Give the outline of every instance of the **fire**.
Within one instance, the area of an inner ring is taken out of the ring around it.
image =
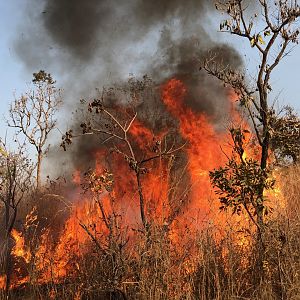
[[[12,255],[14,255],[16,257],[20,257],[24,259],[26,263],[29,263],[31,258],[31,254],[29,250],[27,250],[25,244],[25,240],[21,233],[14,229],[13,229],[11,233],[12,236],[15,242],[15,245],[12,250]]]
[[[6,277],[4,276],[0,276],[0,289],[4,289],[6,284]]]
[[[188,156],[188,168],[192,183],[191,192],[191,202],[188,208],[189,212],[188,215],[193,217],[201,222],[209,220],[211,205],[212,190],[209,178],[209,171],[219,166],[224,163],[226,158],[222,152],[220,146],[226,141],[226,135],[222,133],[217,133],[213,127],[208,116],[202,113],[195,113],[189,108],[185,106],[184,102],[187,91],[185,85],[180,80],[172,79],[163,86],[162,97],[165,104],[174,117],[178,118],[180,125],[180,133],[188,142],[186,151]]]
[[[229,136],[225,133],[216,131],[213,125],[213,120],[207,114],[195,112],[185,104],[187,89],[182,81],[172,78],[161,87],[161,99],[172,116],[178,120],[179,134],[186,143],[184,154],[187,159],[186,168],[189,178],[184,180],[182,175],[178,176],[178,181],[174,181],[171,172],[174,157],[170,157],[169,161],[163,160],[160,156],[156,161],[152,160],[145,163],[142,178],[142,185],[145,202],[145,214],[148,221],[156,226],[169,226],[169,235],[175,246],[182,249],[191,244],[191,238],[203,225],[225,226],[227,221],[224,214],[219,214],[219,203],[212,189],[208,172],[224,164],[227,159],[224,150],[229,155],[231,150],[221,149],[222,145],[228,143]],[[32,254],[27,247],[23,235],[14,229],[11,234],[16,242],[11,254],[15,257],[22,258],[26,264],[35,263],[35,275],[24,275],[18,282],[35,282],[39,284],[51,282],[58,283],[66,277],[75,277],[80,268],[79,260],[90,252],[90,239],[96,239],[105,247],[108,236],[113,234],[110,224],[118,222],[118,218],[122,218],[122,228],[141,228],[139,201],[136,178],[134,173],[120,155],[113,153],[110,168],[114,176],[113,189],[94,189],[87,194],[78,193],[70,210],[70,214],[58,238],[54,241],[49,230],[45,230],[41,236],[39,244]],[[139,120],[135,119],[129,131],[138,147],[149,154],[153,149],[152,144],[159,149],[164,138],[168,132],[167,128],[162,128],[161,132],[156,135]],[[105,152],[102,148],[94,153],[95,167],[94,176],[104,173],[105,167]],[[184,259],[184,265],[187,273],[195,272],[195,264],[192,257]],[[73,177],[73,183],[78,186],[84,182],[81,170],[76,170]],[[247,238],[240,235],[237,245],[246,248],[249,244]],[[236,110],[232,107],[232,117],[241,122],[241,118]],[[5,277],[0,277],[0,289],[5,286]],[[244,152],[243,159],[251,156],[253,152]],[[134,241],[134,232],[129,230],[127,234]],[[235,222],[242,219],[229,217]],[[177,185],[181,185],[179,192]],[[229,98],[234,98],[230,93]]]
[[[80,225],[82,221],[89,222],[93,217],[95,222],[96,221],[94,209],[96,208],[91,206],[90,201],[84,201],[83,205],[79,205],[73,208],[70,218],[66,222],[63,230],[58,241],[54,247],[48,247],[51,240],[49,236],[49,231],[44,232],[40,246],[35,254],[35,256],[38,274],[38,283],[56,282],[56,283],[69,274],[73,273],[76,260],[85,254],[85,249],[84,244],[88,241],[89,237]]]
[[[280,177],[280,173],[278,169],[275,169],[272,174],[272,178],[270,179],[275,179],[275,185],[273,189],[271,190],[265,191],[265,195],[269,201],[268,202],[268,208],[274,213],[271,215],[277,214],[283,214],[285,209],[287,205],[282,189]]]

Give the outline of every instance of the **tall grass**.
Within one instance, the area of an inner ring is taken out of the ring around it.
[[[46,284],[38,284],[33,281],[11,291],[11,299],[124,299],[151,300],[206,300],[214,299],[218,300],[245,299],[300,299],[300,166],[294,166],[282,171],[280,177],[281,189],[286,202],[284,206],[271,216],[265,231],[265,258],[263,266],[263,277],[258,280],[257,274],[262,272],[256,262],[259,252],[254,231],[249,231],[243,243],[238,235],[245,236],[245,232],[239,232],[233,228],[222,228],[221,236],[216,229],[210,226],[194,232],[185,227],[179,241],[174,239],[166,227],[150,224],[149,231],[147,235],[139,231],[134,232],[134,238],[126,242],[125,235],[119,234],[108,237],[106,241],[101,241],[101,249],[93,239],[89,243],[89,255],[79,256],[76,259],[77,270],[59,282],[52,281]],[[34,261],[27,268],[28,274],[32,276],[36,272]],[[118,225],[114,232],[123,228]]]

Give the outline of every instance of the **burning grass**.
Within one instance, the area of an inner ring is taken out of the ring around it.
[[[230,299],[297,299],[299,292],[299,278],[298,273],[300,265],[299,256],[300,245],[298,233],[299,227],[299,219],[294,219],[282,215],[277,219],[273,220],[270,224],[267,231],[267,253],[264,265],[266,277],[263,282],[257,282],[257,271],[256,259],[258,255],[254,234],[247,236],[247,242],[241,238],[237,238],[236,231],[228,227],[221,235],[216,232],[215,227],[203,229],[196,234],[187,228],[181,234],[180,245],[162,226],[152,226],[150,235],[146,238],[144,234],[137,232],[134,237],[134,241],[122,240],[121,236],[112,236],[101,243],[101,249],[96,242],[86,240],[85,245],[77,244],[78,253],[69,254],[70,244],[64,246],[66,254],[60,261],[50,260],[48,256],[37,258],[42,254],[40,250],[31,254],[37,259],[29,261],[19,274],[18,283],[11,290],[14,299],[24,299],[30,294],[32,299],[97,299]],[[41,274],[48,274],[49,267],[52,272],[52,276],[46,277]],[[84,247],[89,250],[83,251]],[[108,298],[114,294],[113,298]],[[83,229],[82,234],[86,233]]]
[[[260,251],[254,226],[246,215],[237,215],[219,212],[219,202],[213,191],[209,177],[209,171],[222,165],[231,150],[227,146],[228,136],[222,132],[216,131],[209,116],[195,112],[185,105],[186,88],[181,80],[173,79],[162,86],[162,100],[168,111],[178,122],[178,135],[187,142],[185,148],[178,146],[179,152],[174,151],[174,144],[168,149],[167,128],[163,128],[156,134],[135,117],[131,120],[129,128],[116,122],[112,136],[124,142],[125,146],[117,144],[112,152],[102,147],[92,153],[90,159],[96,161],[92,170],[76,170],[72,186],[60,188],[56,193],[52,187],[50,195],[47,191],[33,195],[35,207],[24,219],[23,226],[12,232],[12,270],[10,295],[12,299],[139,299],[144,300],[183,299],[296,299],[299,295],[299,255],[300,241],[298,235],[299,226],[298,187],[296,183],[299,179],[297,167],[276,173],[279,185],[267,195],[272,203],[281,203],[273,206],[274,213],[270,215],[266,232],[266,253],[263,267],[265,276],[262,281],[258,280],[259,267],[257,263]],[[242,119],[233,105],[232,118],[242,123]],[[185,163],[176,164],[176,156],[184,156]],[[0,280],[0,288],[5,288],[5,275]],[[245,155],[256,156],[253,147]],[[119,126],[125,137],[115,130]],[[125,152],[127,145],[131,154]],[[97,107],[99,113],[103,108]]]
[[[208,222],[196,231],[192,220],[189,224],[174,223],[172,229],[152,221],[147,235],[137,226],[127,224],[122,215],[112,212],[107,217],[109,221],[109,229],[103,223],[103,216],[97,203],[90,199],[81,205],[77,204],[71,211],[58,237],[51,236],[50,231],[32,231],[34,222],[22,233],[14,232],[15,245],[13,250],[15,267],[11,291],[12,299],[78,299],[250,299],[297,299],[299,294],[300,242],[298,233],[300,221],[296,212],[299,174],[297,167],[284,172],[282,179],[284,187],[282,192],[287,200],[287,205],[270,220],[266,232],[267,247],[264,265],[266,277],[263,282],[257,282],[257,267],[256,260],[258,256],[255,232],[236,227],[236,222],[226,222],[223,227]],[[36,245],[27,245],[31,234],[37,235],[30,238],[36,241]],[[1,282],[3,287],[5,279],[1,276]]]

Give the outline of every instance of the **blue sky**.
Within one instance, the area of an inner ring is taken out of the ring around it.
[[[5,130],[5,122],[2,115],[6,114],[10,103],[13,99],[13,93],[16,92],[18,94],[26,90],[27,84],[30,82],[32,74],[35,70],[27,70],[19,59],[14,51],[14,41],[17,36],[22,37],[22,21],[28,16],[24,16],[24,6],[27,1],[19,0],[14,0],[6,1],[2,0],[0,3],[0,56],[1,60],[0,79],[0,127],[3,137]],[[289,55],[274,74],[272,81],[275,94],[280,93],[281,104],[289,104],[296,108],[297,111],[300,111],[300,103],[299,99],[300,91],[299,75],[300,63],[300,45]],[[216,32],[213,36],[216,39],[222,39],[233,44],[245,58],[245,65],[251,72],[255,72],[255,66],[258,61],[253,54],[253,52],[247,43],[241,43],[240,39],[228,35],[225,37],[221,34]],[[213,25],[210,31],[213,32]]]
[[[20,93],[22,91],[26,88],[26,80],[30,82],[30,76],[28,79],[28,74],[14,52],[13,47],[13,43],[14,39],[18,33],[17,27],[22,22],[22,0],[15,0],[11,1],[0,1],[0,61],[1,65],[0,74],[0,128],[2,129],[5,123],[2,116],[7,112],[9,105],[13,98],[13,94],[15,91]]]

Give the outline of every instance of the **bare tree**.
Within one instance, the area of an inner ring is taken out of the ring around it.
[[[184,145],[176,146],[175,142],[168,143],[166,138],[162,140],[152,140],[149,147],[150,151],[140,151],[136,145],[135,137],[130,135],[130,131],[137,120],[137,114],[132,106],[130,109],[118,111],[120,109],[109,108],[105,106],[105,97],[103,96],[99,99],[95,99],[88,104],[88,109],[90,116],[84,119],[80,126],[82,131],[81,133],[75,133],[71,130],[67,132],[62,138],[61,146],[66,150],[67,145],[71,144],[74,137],[78,137],[84,135],[98,135],[100,138],[99,146],[107,143],[112,151],[122,156],[132,171],[134,172],[136,181],[139,198],[139,205],[141,222],[146,232],[148,231],[150,225],[146,217],[145,198],[143,190],[142,178],[148,171],[146,165],[155,160],[167,158],[172,160],[177,152],[183,149]]]
[[[208,57],[203,63],[202,67],[211,75],[222,81],[226,86],[230,86],[239,98],[240,104],[248,113],[253,125],[256,135],[256,139],[260,149],[260,156],[259,163],[255,166],[261,170],[257,170],[256,174],[261,174],[262,178],[261,184],[257,187],[257,196],[252,204],[251,203],[259,230],[259,232],[263,232],[264,222],[264,212],[265,204],[264,191],[267,186],[266,182],[269,174],[268,161],[272,135],[272,124],[271,120],[274,115],[273,108],[270,103],[270,93],[272,90],[270,79],[272,73],[282,60],[292,49],[293,45],[298,44],[299,28],[298,19],[300,15],[300,9],[298,1],[281,0],[277,1],[271,1],[261,0],[255,1],[256,9],[261,13],[255,13],[249,9],[249,2],[244,0],[226,0],[216,2],[217,9],[228,15],[228,19],[220,23],[220,31],[234,35],[249,41],[249,46],[256,50],[260,58],[257,74],[251,74],[253,79],[242,71],[232,69],[228,66],[224,64],[221,58],[212,53]],[[245,150],[244,138],[241,130],[232,131],[234,142],[234,150],[237,151],[237,156],[241,159],[238,168],[241,164],[245,164],[250,168],[254,167],[249,161],[244,159],[239,154]],[[217,179],[212,172],[214,183],[224,195],[230,193],[230,188],[231,184],[226,185],[222,185],[222,176]],[[222,174],[229,175],[225,171],[218,174]],[[226,167],[230,171],[230,165]]]
[[[39,189],[41,185],[41,171],[42,161],[49,149],[49,144],[47,144],[48,137],[51,131],[55,128],[57,121],[54,115],[57,113],[58,109],[62,102],[60,95],[60,91],[54,86],[55,82],[50,75],[44,71],[39,71],[38,73],[34,73],[32,83],[33,81],[34,88],[17,99],[11,104],[10,111],[10,120],[8,123],[9,126],[18,129],[18,134],[22,133],[30,144],[34,146],[37,154],[36,183],[37,188]]]
[[[4,229],[3,234],[3,245],[1,253],[1,262],[4,266],[6,277],[6,293],[7,295],[10,285],[10,277],[12,269],[11,256],[12,245],[11,240],[11,232],[14,227],[18,212],[18,208],[21,202],[31,191],[32,183],[31,178],[33,170],[33,166],[31,162],[24,153],[24,147],[20,146],[16,152],[9,152],[4,142],[0,141],[0,198],[3,214],[3,225]]]

